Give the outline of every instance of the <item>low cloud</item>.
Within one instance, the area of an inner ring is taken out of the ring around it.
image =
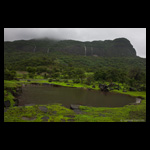
[[[52,39],[56,39],[60,40],[69,39],[83,41],[105,40],[112,40],[116,38],[124,37],[130,40],[131,44],[133,45],[137,52],[137,55],[141,57],[146,57],[146,28],[4,28],[4,41],[9,41],[20,40],[24,39],[25,40],[36,38],[40,38],[47,37]]]

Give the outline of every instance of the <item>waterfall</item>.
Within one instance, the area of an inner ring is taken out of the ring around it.
[[[91,47],[91,53],[93,57],[93,47]]]
[[[85,57],[86,55],[86,49],[87,51],[86,46],[84,46],[85,50]]]
[[[36,49],[36,44],[33,51],[34,53]]]
[[[49,49],[48,47],[47,53],[49,53]]]

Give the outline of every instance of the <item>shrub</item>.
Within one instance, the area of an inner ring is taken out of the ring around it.
[[[31,77],[33,79],[35,75],[33,74],[35,73],[30,73],[28,74],[30,79]]]
[[[88,76],[85,82],[85,84],[90,85],[94,82],[94,77],[93,76],[89,76],[89,78]]]
[[[63,81],[66,83],[68,83],[68,80],[66,79]]]
[[[75,79],[74,78],[73,83],[80,83],[80,80],[79,79]]]
[[[54,79],[50,78],[49,77],[48,82],[52,82],[53,80]]]
[[[13,70],[11,71],[7,69],[5,69],[4,72],[4,80],[14,80],[16,76],[16,72]]]

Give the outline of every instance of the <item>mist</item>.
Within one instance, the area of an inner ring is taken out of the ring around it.
[[[33,39],[43,38],[47,38],[57,40],[72,40],[85,41],[104,40],[113,40],[117,38],[123,37],[128,39],[136,50],[137,51],[137,55],[141,57],[146,58],[146,28],[4,28],[4,41],[26,40]]]

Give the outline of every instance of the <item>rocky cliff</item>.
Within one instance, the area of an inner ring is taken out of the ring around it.
[[[129,57],[136,56],[136,52],[129,40],[125,38],[117,38],[119,39],[111,40],[100,41],[84,42],[71,40],[53,41],[55,40],[45,39],[41,39],[23,40],[11,42],[4,42],[4,51],[10,52],[13,51],[34,52],[33,53],[39,52],[48,53],[57,52],[61,52],[65,54],[81,55],[86,56],[92,56],[111,57]]]

